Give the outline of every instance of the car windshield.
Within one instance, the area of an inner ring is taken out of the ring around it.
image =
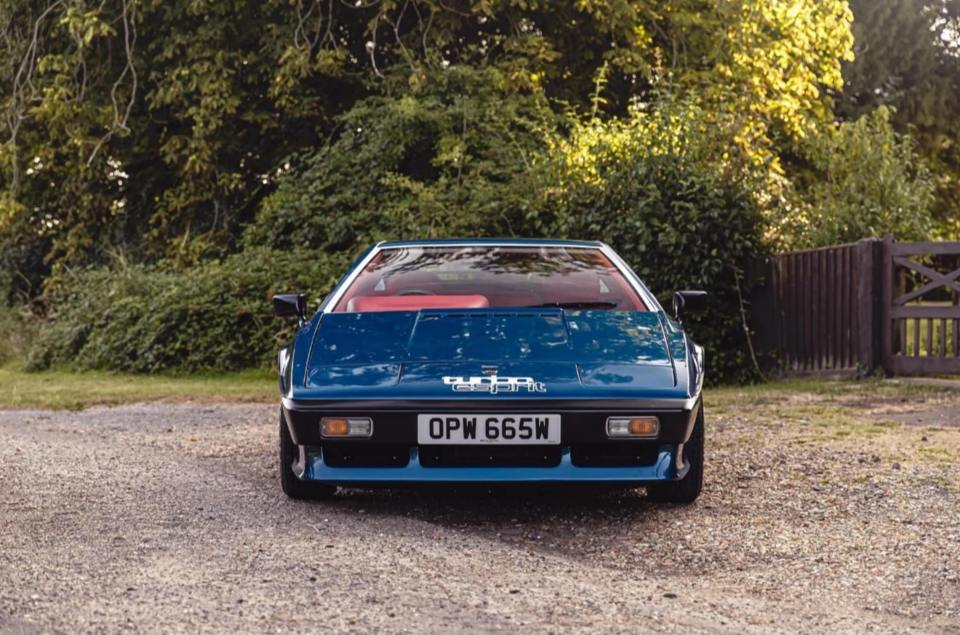
[[[430,308],[446,309],[455,308],[463,309],[545,307],[591,310],[647,311],[647,307],[617,267],[597,248],[577,248],[560,246],[427,246],[382,249],[363,269],[334,308],[335,312],[413,311]]]

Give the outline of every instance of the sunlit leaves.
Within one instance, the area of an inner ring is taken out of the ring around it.
[[[509,104],[498,113],[471,112],[476,100],[466,91],[463,108],[479,128],[501,126],[491,134],[510,146],[514,98],[590,121],[584,126],[543,131],[535,145],[554,147],[577,178],[595,181],[615,165],[599,165],[594,146],[608,146],[605,157],[628,157],[632,151],[676,152],[695,127],[723,139],[709,158],[729,172],[765,173],[756,197],[772,210],[783,189],[780,153],[832,119],[827,89],[838,89],[840,63],[850,55],[849,13],[844,0],[478,0],[473,2],[376,0],[362,3],[316,0],[110,0],[104,2],[7,0],[0,5],[11,35],[0,46],[10,60],[30,60],[26,45],[36,24],[41,35],[30,84],[5,95],[22,117],[0,156],[10,205],[0,224],[9,241],[30,231],[41,232],[40,257],[62,268],[100,261],[114,248],[178,268],[233,251],[290,158],[344,136],[339,124],[355,104],[374,97],[397,103],[430,103],[450,73],[475,71]],[[487,210],[498,185],[516,177],[488,168],[497,161],[518,171],[527,170],[534,154],[519,160],[484,157],[475,139],[449,132],[431,138],[430,165],[468,193],[450,203],[420,180],[393,169],[380,186],[397,194],[389,213],[403,208],[402,196],[435,220],[442,205]],[[500,205],[519,207],[514,218],[532,214],[530,203],[517,196]],[[335,209],[327,203],[347,194],[338,189],[307,209]],[[688,105],[686,114],[657,112],[670,100]],[[433,233],[452,219],[404,226]],[[111,181],[109,162],[117,162],[130,178]],[[130,122],[116,126],[117,112],[130,105]],[[12,87],[16,62],[0,74]],[[477,226],[475,218],[466,218],[454,228]],[[36,157],[45,168],[25,174]],[[350,180],[340,178],[336,188],[350,189]]]
[[[846,2],[842,0],[733,0],[719,4],[727,23],[723,41],[724,54],[717,67],[717,72],[726,81],[713,83],[709,89],[711,101],[728,112],[745,113],[752,120],[745,123],[738,140],[746,147],[759,141],[761,152],[770,152],[767,144],[770,134],[780,131],[789,137],[800,139],[830,119],[830,101],[823,93],[824,88],[838,90],[842,88],[841,61],[852,59],[851,14]]]
[[[810,161],[809,172],[802,175],[807,182],[799,181],[797,190],[791,198],[793,213],[782,215],[778,236],[789,247],[821,246],[890,234],[901,240],[926,240],[932,228],[931,211],[934,199],[934,179],[917,155],[912,141],[895,133],[890,125],[888,109],[882,107],[856,121],[824,128],[802,146]]]

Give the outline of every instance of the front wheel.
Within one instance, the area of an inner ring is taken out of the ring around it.
[[[704,417],[702,406],[689,440],[683,445],[683,458],[685,463],[689,465],[689,469],[683,478],[679,480],[653,484],[647,487],[648,499],[659,502],[684,503],[693,503],[702,492],[704,457]]]
[[[281,411],[279,426],[279,475],[282,491],[291,499],[325,499],[332,498],[336,492],[336,486],[301,481],[293,472],[292,465],[299,459],[299,450],[293,442]]]

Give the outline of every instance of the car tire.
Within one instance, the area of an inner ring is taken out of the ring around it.
[[[683,451],[684,462],[689,464],[689,469],[683,478],[679,480],[655,484],[647,487],[647,496],[651,501],[686,504],[694,502],[699,496],[702,490],[704,458],[704,414],[701,406],[694,428],[688,441],[684,444]]]
[[[336,486],[302,481],[293,472],[292,465],[299,457],[299,449],[293,442],[281,411],[279,425],[279,477],[282,490],[289,498],[302,500],[311,499],[328,499],[333,497],[337,490]]]

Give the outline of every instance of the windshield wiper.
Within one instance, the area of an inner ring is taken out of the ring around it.
[[[537,305],[530,305],[524,308],[540,308],[555,307],[565,309],[582,309],[586,310],[593,309],[613,309],[617,307],[619,303],[611,301],[580,301],[578,302],[550,302]]]

